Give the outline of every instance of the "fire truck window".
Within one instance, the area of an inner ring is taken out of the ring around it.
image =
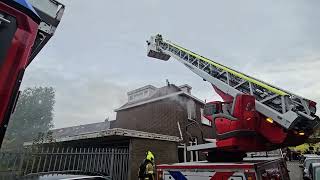
[[[218,112],[217,108],[215,104],[206,104],[204,108],[204,115],[207,116],[215,114],[219,113]]]
[[[320,168],[318,166],[315,171],[316,171],[315,174],[316,179],[320,177]]]
[[[0,20],[0,60],[0,68],[4,60],[5,56],[6,57],[8,49],[10,48],[11,44],[13,38],[17,28],[16,19],[13,17],[5,14],[0,11],[0,16],[2,20]]]
[[[233,176],[229,178],[231,179],[229,180],[243,180],[243,177],[239,176]]]

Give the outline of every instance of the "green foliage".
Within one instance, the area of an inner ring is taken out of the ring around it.
[[[36,138],[42,133],[44,134],[48,132],[53,126],[52,122],[53,118],[53,113],[55,101],[55,90],[51,87],[36,87],[25,89],[20,95],[19,99],[17,103],[15,111],[11,118],[6,134],[3,147],[7,149],[14,149],[21,148],[24,142],[31,141]]]

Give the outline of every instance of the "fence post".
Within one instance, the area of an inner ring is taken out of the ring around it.
[[[56,169],[56,164],[58,156],[60,152],[59,151],[60,148],[58,146],[56,153],[55,154],[55,158],[53,170],[54,172]]]
[[[20,162],[18,170],[21,175],[23,175],[22,169],[23,167],[24,158],[25,152],[22,151],[20,159]]]
[[[34,166],[37,158],[36,154],[32,153],[31,156],[33,159],[31,168],[31,172],[29,173],[33,173]]]
[[[67,147],[66,153],[62,155],[65,155],[65,160],[64,158],[65,161],[64,162],[63,169],[61,170],[65,170],[66,165],[68,157],[69,149],[69,147]]]
[[[74,148],[72,147],[71,146],[71,150],[69,154],[69,161],[67,170],[69,171],[71,166],[71,163],[73,155]]]
[[[77,157],[77,148],[75,148],[75,151],[73,165],[72,170],[75,170],[75,166]],[[79,162],[79,157],[78,160]]]
[[[114,157],[115,151],[114,150],[116,149],[112,148],[111,155],[110,171],[110,176],[112,180],[113,178],[113,171],[114,161]]]
[[[52,171],[51,170],[51,167],[53,155],[54,153],[55,148],[53,145],[52,150],[50,156],[49,167],[48,168],[48,172]]]
[[[42,145],[41,150],[41,151],[39,155],[39,160],[36,173],[38,173],[39,172],[42,159],[42,157],[44,148]]]
[[[18,152],[17,154],[16,152],[13,166],[13,170],[15,170],[16,172],[17,168],[16,165],[18,157]]]
[[[63,147],[61,152],[60,155],[60,159],[58,169],[58,171],[60,171],[62,163],[63,155],[64,151],[64,147]]]
[[[90,152],[89,148],[87,148],[86,153],[86,159],[85,163],[86,161],[85,166],[85,172],[87,172],[89,167],[88,165],[89,155],[89,150]]]
[[[43,167],[42,170],[42,172],[47,172],[45,170],[47,163],[47,157],[49,153],[49,147],[47,147],[47,150],[45,154]]]

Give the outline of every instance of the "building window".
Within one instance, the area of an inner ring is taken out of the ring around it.
[[[187,107],[188,119],[194,119],[192,120],[196,119],[196,109],[194,101],[190,100],[187,102]]]
[[[211,126],[211,121],[204,117],[204,109],[202,108],[200,109],[201,115],[201,122],[204,126],[205,125]]]

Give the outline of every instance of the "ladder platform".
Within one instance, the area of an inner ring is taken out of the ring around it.
[[[203,150],[207,150],[215,148],[217,148],[217,146],[216,142],[212,142],[210,143],[201,144],[197,145],[189,146],[187,147],[187,151],[194,151]]]

